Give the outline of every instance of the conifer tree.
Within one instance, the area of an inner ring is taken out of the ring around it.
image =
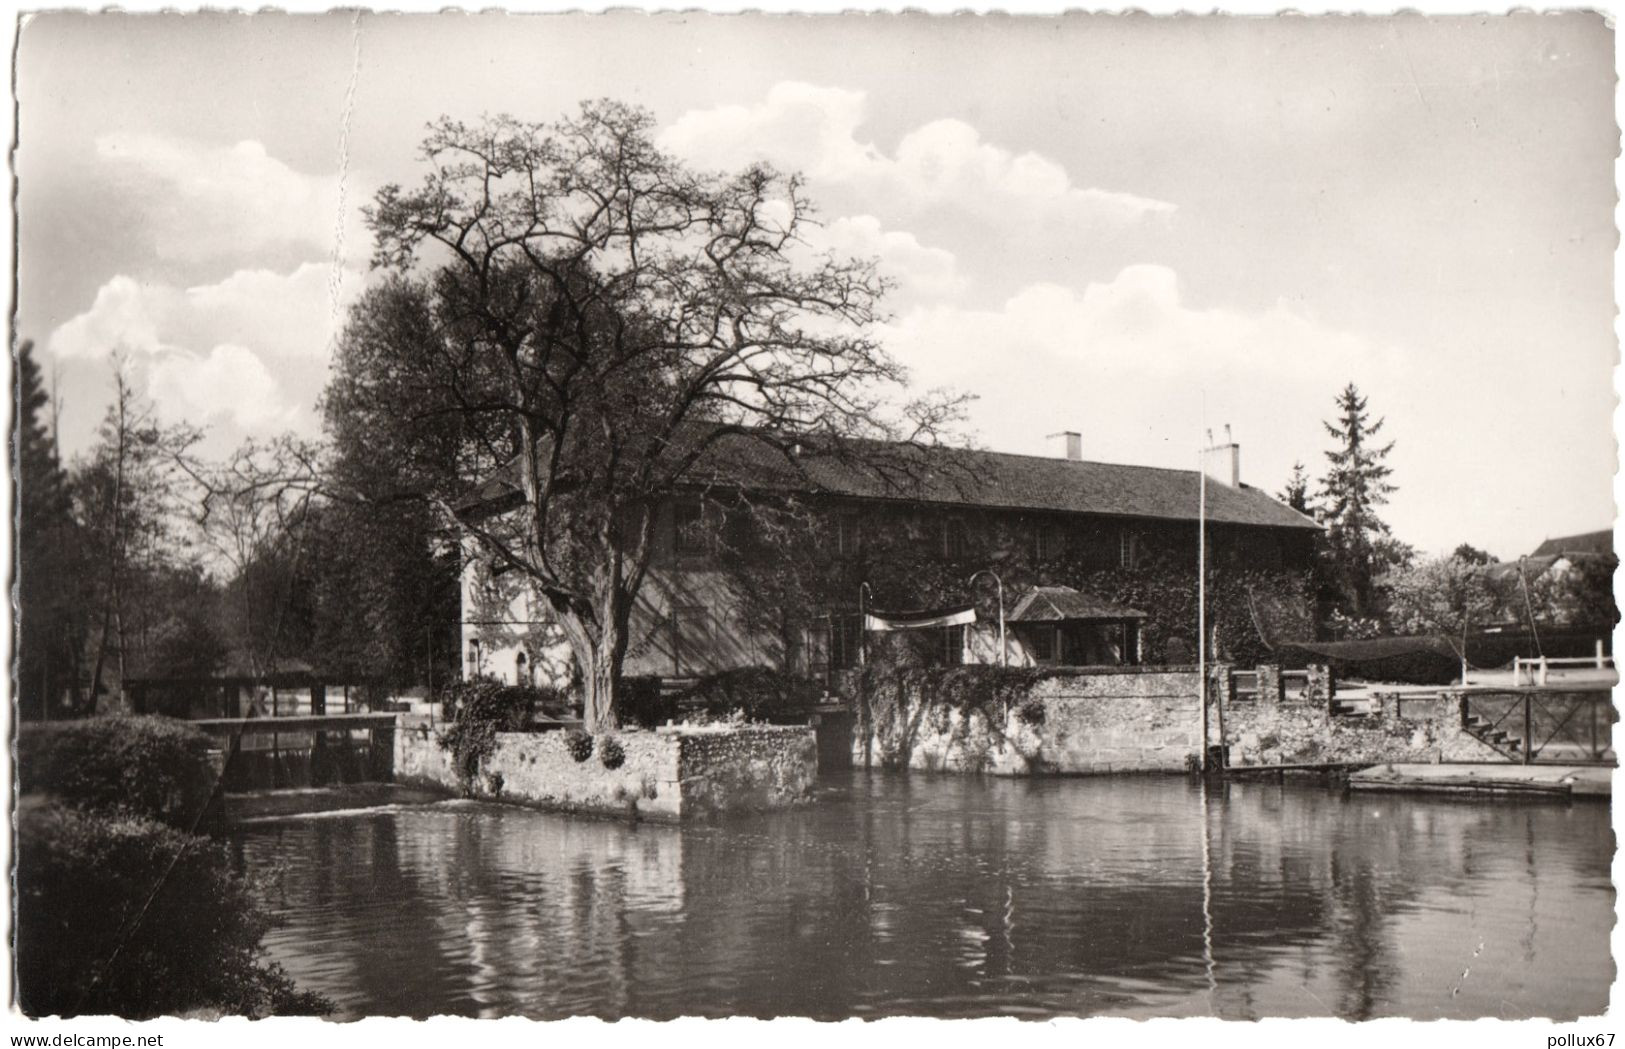
[[[1332,580],[1340,594],[1342,611],[1356,617],[1370,616],[1375,610],[1375,579],[1382,571],[1383,551],[1394,545],[1385,541],[1390,535],[1389,527],[1376,512],[1397,488],[1388,480],[1392,471],[1385,461],[1394,443],[1376,444],[1374,439],[1381,433],[1385,419],[1371,419],[1366,399],[1352,382],[1337,397],[1338,415],[1336,421],[1323,424],[1337,446],[1325,453],[1329,464],[1320,489],[1321,520],[1326,527],[1326,550]]]
[[[1310,481],[1302,461],[1296,461],[1284,489],[1279,493],[1278,498],[1292,509],[1307,516],[1314,516],[1313,510],[1310,504]]]
[[[78,548],[67,480],[43,413],[50,403],[30,341],[19,347],[14,364],[17,428],[13,436],[16,468],[15,480],[18,518],[16,579],[19,614],[17,618],[17,694],[21,716],[32,719],[48,716],[75,681],[75,671],[85,635],[76,607],[73,584],[79,573],[74,551]]]

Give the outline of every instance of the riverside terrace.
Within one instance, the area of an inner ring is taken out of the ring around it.
[[[1057,434],[1054,457],[863,442],[834,447],[749,433],[729,435],[711,446],[658,516],[652,565],[633,609],[625,675],[684,680],[743,666],[769,666],[828,681],[858,661],[860,583],[882,608],[914,608],[975,601],[976,623],[944,627],[932,639],[926,659],[941,664],[1078,665],[1194,663],[1196,533],[1204,486],[1199,472],[1086,461],[1077,433]],[[1239,445],[1227,441],[1204,454],[1207,533],[1213,581],[1208,598],[1219,647],[1245,662],[1262,656],[1267,637],[1306,636],[1313,607],[1307,581],[1317,524],[1241,480]],[[540,603],[467,538],[463,544],[463,672],[514,682],[557,680],[567,674],[568,656]],[[746,505],[788,499],[813,508],[807,541],[796,549],[816,579],[814,604],[764,605],[761,575],[778,567],[752,542]],[[511,468],[490,477],[460,509],[471,526],[514,511],[523,500]],[[998,603],[1011,613],[1000,649]],[[1049,588],[1052,600],[1033,601],[1040,588]]]

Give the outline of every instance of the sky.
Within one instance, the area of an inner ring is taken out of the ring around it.
[[[360,212],[380,186],[423,177],[417,145],[436,116],[558,119],[587,98],[615,97],[651,110],[662,147],[705,169],[734,169],[760,158],[805,174],[822,219],[820,246],[876,258],[897,284],[880,337],[919,385],[974,392],[969,435],[984,448],[1047,455],[1047,433],[1078,430],[1086,459],[1193,468],[1207,429],[1232,428],[1245,482],[1277,493],[1297,460],[1320,475],[1337,391],[1355,382],[1391,440],[1394,493],[1384,515],[1400,538],[1432,553],[1467,542],[1507,558],[1531,551],[1543,538],[1611,527],[1614,515],[1614,39],[1600,16],[1258,18],[606,15],[59,15],[31,17],[17,47],[17,335],[35,340],[62,401],[60,442],[68,456],[88,448],[108,397],[115,353],[166,418],[208,425],[215,450],[286,430],[319,433],[318,401],[346,308],[369,281],[370,237]]]

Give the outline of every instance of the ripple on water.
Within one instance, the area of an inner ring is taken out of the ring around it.
[[[248,869],[271,877],[269,899],[284,924],[266,937],[269,950],[302,984],[338,1000],[346,1015],[621,1016],[1135,1015],[1544,1016],[1567,1018],[1603,1011],[1615,970],[1607,948],[1614,903],[1607,807],[1445,802],[1414,798],[1357,799],[1311,787],[1237,783],[1208,793],[1182,779],[1016,780],[859,774],[831,779],[825,800],[799,811],[686,828],[583,820],[470,801],[246,826],[234,832]]]

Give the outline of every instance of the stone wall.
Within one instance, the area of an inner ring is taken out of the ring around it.
[[[1081,668],[1044,675],[1002,701],[958,703],[928,696],[937,681],[930,672],[915,676],[909,694],[871,698],[871,731],[863,732],[863,696],[848,692],[860,714],[852,744],[855,765],[1017,775],[1186,771],[1201,760],[1202,722],[1198,670],[1188,667]],[[1226,745],[1230,768],[1265,766],[1502,761],[1505,757],[1461,728],[1459,707],[1452,698],[1374,693],[1364,703],[1371,713],[1351,716],[1333,711],[1334,685],[1323,666],[1286,675],[1273,668],[1259,668],[1258,699],[1237,699],[1227,666],[1213,667],[1209,731],[1210,743]]]
[[[606,768],[602,759],[602,739],[595,739],[593,754],[579,763],[569,751],[565,732],[498,733],[495,751],[485,759],[473,791],[478,796],[560,810],[662,820],[709,816],[728,811],[773,809],[796,804],[809,798],[817,770],[817,746],[812,728],[755,726],[705,731],[626,731],[613,736],[625,755],[617,769]],[[436,734],[425,725],[397,732],[396,779],[400,782],[457,790],[461,788],[448,753],[439,746]]]
[[[1504,756],[1462,729],[1457,701],[1444,696],[1403,697],[1394,693],[1373,693],[1369,699],[1370,713],[1352,716],[1334,713],[1326,697],[1327,684],[1322,671],[1311,676],[1309,687],[1301,692],[1288,691],[1280,700],[1262,691],[1257,702],[1228,701],[1223,712],[1223,739],[1228,749],[1228,765],[1234,769],[1248,766],[1505,761]]]
[[[818,771],[818,747],[813,727],[754,726],[718,732],[669,732],[661,729],[656,735],[673,735],[679,743],[678,766],[682,816],[702,816],[733,810],[763,810],[781,808],[810,797]]]
[[[1189,667],[1124,667],[1120,668],[1080,668],[1041,676],[1014,702],[959,709],[915,695],[905,696],[875,715],[869,739],[860,728],[854,739],[854,763],[921,769],[987,772],[1004,775],[1134,772],[1184,772],[1201,753],[1201,721],[1198,671]]]

